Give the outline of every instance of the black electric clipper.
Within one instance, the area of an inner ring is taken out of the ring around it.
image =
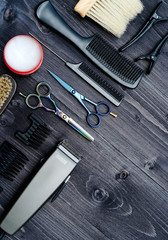
[[[21,194],[0,224],[1,231],[0,236],[4,234],[3,231],[8,234],[12,235],[21,228],[23,224],[30,219],[45,202],[54,194],[58,197],[58,192],[60,192],[69,178],[70,174],[77,164],[79,162],[80,158],[70,151],[64,143],[57,146],[57,148],[43,165],[30,182]]]

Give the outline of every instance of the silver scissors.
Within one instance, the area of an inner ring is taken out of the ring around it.
[[[30,94],[27,96],[23,95],[25,94],[20,93],[20,95],[26,98],[26,104],[29,108],[34,109],[36,109],[42,107],[46,109],[48,111],[50,111],[54,113],[58,116],[73,128],[86,138],[91,141],[94,141],[94,138],[77,123],[72,119],[60,110],[53,99],[51,99],[51,90],[52,90],[49,84],[45,82],[40,82],[36,87],[36,93],[38,94]],[[54,109],[49,108],[44,105],[42,99],[45,98],[47,99],[53,104],[54,108]]]
[[[50,71],[48,69],[48,71],[61,85],[77,99],[86,110],[88,113],[87,117],[86,118],[88,124],[92,127],[97,127],[101,124],[101,120],[100,116],[105,116],[110,114],[115,117],[118,116],[112,113],[111,114],[111,109],[108,103],[104,102],[100,102],[96,103],[94,102],[82,95],[69,85],[64,81]],[[91,112],[88,108],[84,102],[85,101],[93,105],[95,105],[94,106],[96,110],[95,112]],[[93,123],[91,121],[91,115],[93,118],[93,116],[97,118],[97,121]],[[101,107],[103,107],[106,109],[101,110],[100,111]]]

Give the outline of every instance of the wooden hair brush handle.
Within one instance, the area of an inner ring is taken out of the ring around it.
[[[89,10],[90,9],[91,9],[94,4],[96,1],[97,0],[80,0],[76,5],[74,8],[74,10],[80,14],[82,18],[83,17],[84,18]]]

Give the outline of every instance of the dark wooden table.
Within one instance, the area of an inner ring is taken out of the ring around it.
[[[23,183],[42,158],[54,150],[56,146],[61,140],[66,139],[69,145],[84,157],[74,171],[71,178],[66,187],[53,204],[49,200],[29,222],[22,227],[14,236],[5,236],[4,239],[47,240],[51,239],[68,240],[134,240],[139,239],[147,240],[151,239],[164,240],[168,239],[168,134],[168,45],[166,44],[152,73],[144,77],[138,87],[133,90],[127,89],[114,82],[114,86],[126,96],[119,108],[112,105],[112,111],[119,115],[117,119],[110,116],[103,117],[101,126],[97,128],[90,128],[86,122],[86,110],[47,73],[48,68],[76,88],[79,92],[95,101],[108,101],[83,80],[69,69],[54,55],[44,48],[44,61],[39,70],[30,76],[22,76],[16,75],[8,70],[3,61],[3,48],[7,41],[15,35],[32,33],[68,61],[77,62],[84,61],[100,75],[110,81],[112,81],[100,71],[73,45],[59,34],[44,26],[38,21],[35,15],[35,9],[40,0],[0,0],[0,27],[1,31],[0,44],[0,74],[6,73],[14,77],[18,86],[16,94],[7,109],[0,118],[0,145],[6,139],[19,149],[29,158],[29,162],[12,183],[0,176],[0,185],[4,188],[0,195],[0,211],[1,217],[7,209],[10,201],[20,189]],[[53,93],[60,108],[68,114],[91,134],[96,139],[92,144],[58,118],[42,109],[33,111],[46,122],[51,130],[51,133],[38,150],[25,146],[14,137],[16,131],[26,129],[30,123],[27,117],[33,112],[26,106],[23,98],[18,95],[20,91],[26,94],[34,91],[37,82],[46,81],[52,85]],[[125,34],[119,40],[88,18],[83,19],[72,10],[78,0],[51,0],[62,17],[68,22],[70,26],[83,36],[89,36],[97,32],[118,49],[137,32],[149,17],[159,0],[143,0],[144,10],[129,26]],[[124,55],[133,60],[137,56],[145,54],[151,51],[168,31],[168,22],[156,24],[140,41],[126,51]],[[164,5],[158,12],[163,16],[168,16],[168,1],[164,1]],[[137,62],[145,71],[148,66],[147,62]]]

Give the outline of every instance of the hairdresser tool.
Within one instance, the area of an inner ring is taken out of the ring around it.
[[[30,33],[29,34],[38,41],[46,48],[56,56],[62,61],[64,62],[67,67],[68,65],[68,67],[82,78],[93,87],[100,93],[115,105],[118,106],[119,106],[122,101],[124,97],[120,92],[119,92],[110,84],[103,78],[102,78],[95,72],[91,69],[90,68],[87,64],[83,62],[75,64],[68,62],[67,62],[61,57],[38,39]]]
[[[32,109],[36,109],[41,107],[45,108],[48,111],[50,111],[54,113],[68,124],[82,135],[87,139],[90,141],[94,141],[94,138],[78,124],[64,113],[57,107],[55,102],[51,98],[50,96],[51,92],[51,88],[49,84],[45,82],[41,82],[36,86],[36,90],[37,94],[29,94],[27,97],[21,93],[19,94],[26,98],[26,105]],[[44,98],[48,99],[53,105],[54,107],[54,109],[49,108],[44,105],[42,101],[43,97]],[[34,100],[36,100],[35,102],[34,104]]]
[[[69,92],[77,99],[86,110],[88,113],[87,117],[86,119],[88,124],[93,127],[97,127],[101,124],[101,120],[100,116],[105,116],[110,114],[115,117],[117,117],[118,116],[110,112],[111,110],[111,109],[108,103],[102,102],[96,103],[94,102],[82,95],[73,88],[68,84],[57,76],[50,71],[48,69],[48,71],[54,78],[55,79]],[[96,110],[95,112],[92,112],[89,110],[84,102],[85,101],[93,105],[95,105],[94,106]],[[91,122],[91,118],[92,116],[96,117],[97,121],[97,123],[93,123]],[[106,111],[100,110],[103,105],[106,109]]]
[[[90,17],[92,19],[117,37],[121,37],[121,36],[125,31],[129,22],[139,14],[143,9],[143,5],[140,0],[80,0],[75,7],[74,10],[80,14],[83,18],[86,16]]]
[[[154,66],[157,61],[160,54],[167,41],[168,37],[168,33],[161,41],[154,50],[154,51],[148,54],[149,55],[144,55],[137,58],[135,61],[142,60],[148,60],[150,63],[149,67],[147,71],[147,75],[148,73],[149,75],[152,70]]]
[[[157,23],[163,21],[167,21],[168,19],[168,17],[162,17],[157,14],[157,12],[162,5],[163,3],[163,1],[161,1],[157,6],[154,11],[150,18],[143,27],[137,34],[136,36],[135,36],[128,42],[122,47],[121,46],[120,51],[124,51],[125,50],[132,45],[137,41],[148,31]]]
[[[71,176],[70,174],[65,181],[61,184],[54,194],[54,195],[51,200],[51,202],[54,202],[63,190],[65,187]]]
[[[1,115],[8,105],[12,98],[16,90],[16,83],[14,79],[10,76],[6,74],[4,74],[0,76],[0,115]]]
[[[36,12],[39,19],[44,23],[61,33],[71,41],[98,66],[110,76],[118,82],[122,84],[127,87],[134,88],[138,85],[143,75],[143,71],[139,67],[129,60],[120,54],[111,46],[104,40],[100,37],[95,35],[91,37],[87,38],[82,37],[66,24],[64,20],[60,17],[49,1],[46,1],[41,3],[38,7]]]
[[[37,148],[41,145],[50,132],[50,131],[45,123],[37,116],[35,114],[31,114],[29,117],[31,124],[25,132],[17,131],[15,135],[16,137],[17,138],[25,144],[32,147]]]
[[[22,75],[26,75],[31,74],[37,70],[40,66],[42,64],[43,58],[43,51],[40,45],[36,40],[29,36],[25,35],[18,35],[9,40],[5,46],[3,54],[4,59],[5,63],[10,70],[18,74]]]
[[[11,144],[8,142],[6,141],[1,145],[0,150],[0,174],[9,180],[13,181],[13,180],[15,177],[21,170],[24,166],[28,160],[26,156],[22,153],[15,147]]]
[[[1,239],[5,236],[5,232],[4,231],[0,229],[0,239]]]
[[[11,235],[18,231],[26,221],[34,215],[39,209],[54,193],[67,179],[80,160],[80,157],[75,154],[74,152],[70,151],[64,143],[61,143],[57,148],[52,154],[45,162],[40,169],[32,179],[16,201],[11,208],[0,224],[1,229],[8,234]]]

